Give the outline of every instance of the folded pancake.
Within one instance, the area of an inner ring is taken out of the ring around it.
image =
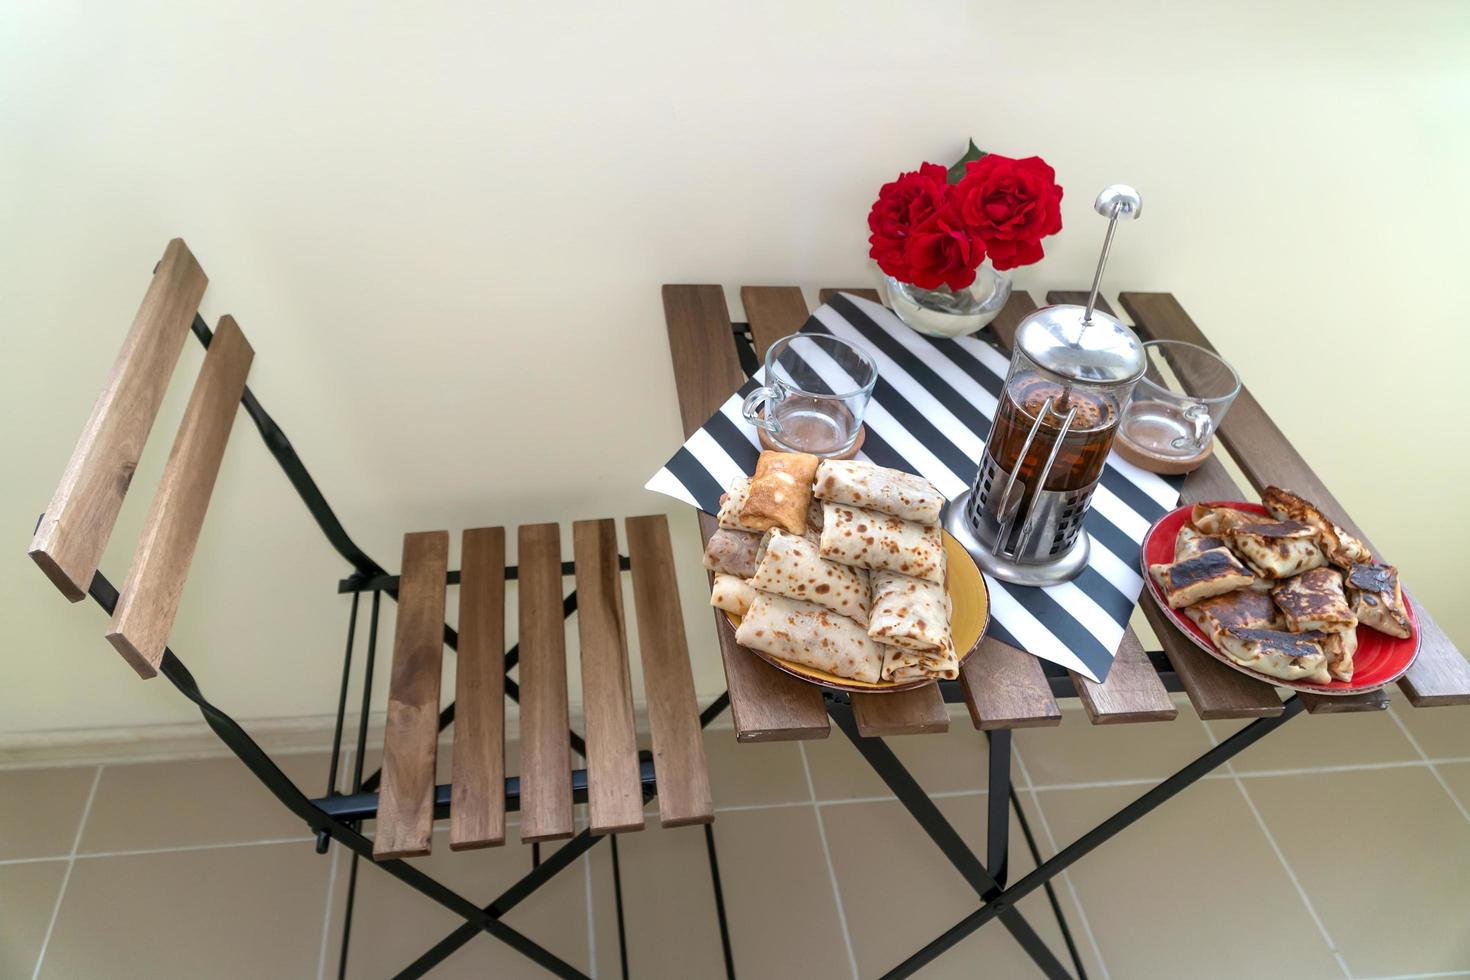
[[[1208,535],[1221,536],[1233,526],[1261,521],[1261,515],[1232,508],[1202,504],[1195,504],[1192,509],[1190,523],[1199,531]]]
[[[817,546],[804,537],[773,528],[762,539],[758,553],[756,570],[750,581],[751,586],[760,591],[813,602],[852,619],[863,627],[869,625],[869,584],[867,571],[823,559]]]
[[[1250,585],[1252,576],[1227,548],[1221,547],[1205,551],[1196,556],[1169,564],[1154,564],[1149,566],[1150,573],[1171,608],[1181,608],[1211,597],[1225,594]]]
[[[815,491],[818,498],[865,508],[926,525],[938,525],[945,499],[927,479],[904,471],[853,460],[823,460],[817,469]]]
[[[847,678],[869,682],[880,681],[885,648],[866,634],[866,630],[854,621],[813,603],[759,592],[736,631],[736,640],[743,646]]]
[[[1185,607],[1184,612],[1208,637],[1214,639],[1217,634],[1226,628],[1282,629],[1286,622],[1269,594],[1247,588],[1205,599]]]
[[[946,563],[942,533],[938,527],[922,525],[894,516],[825,500],[823,504],[824,519],[820,547],[822,557],[842,564],[877,570],[886,569],[943,585]]]
[[[1229,547],[1238,555],[1258,574],[1267,578],[1284,579],[1327,564],[1327,559],[1320,546],[1320,532],[1316,528],[1300,522],[1287,520],[1276,522],[1260,521],[1233,527],[1224,534]]]
[[[1384,564],[1361,563],[1352,566],[1346,575],[1346,594],[1356,616],[1361,623],[1386,634],[1401,638],[1409,638],[1412,634],[1396,567]]]
[[[959,663],[951,642],[947,640],[943,647],[935,651],[922,652],[907,648],[882,644],[885,655],[881,673],[882,679],[890,681],[905,681],[929,677],[946,680],[958,679]]]
[[[818,457],[809,454],[766,451],[761,453],[744,502],[738,512],[741,526],[753,530],[764,531],[774,527],[779,527],[800,536],[805,530],[808,507],[812,496],[811,486],[819,461]]]
[[[868,634],[885,643],[924,653],[938,654],[947,646],[952,647],[950,624],[951,604],[944,585],[885,570],[878,570],[871,573],[872,599]]]
[[[1340,632],[1326,634],[1326,638],[1322,641],[1322,646],[1327,658],[1328,671],[1334,679],[1350,683],[1354,672],[1354,658],[1358,645],[1358,637],[1356,628]]]
[[[732,530],[740,530],[759,534],[763,533],[764,529],[746,525],[741,521],[740,513],[748,498],[751,481],[749,477],[741,476],[734,479],[727,492],[720,497],[720,509],[717,515],[717,522],[721,528]]]
[[[745,580],[755,574],[761,535],[749,532],[722,528],[711,535],[706,545],[703,561],[704,567],[712,572],[732,575]]]
[[[1275,486],[1268,486],[1261,496],[1263,504],[1271,514],[1279,520],[1288,520],[1301,522],[1319,530],[1322,550],[1331,563],[1347,569],[1354,563],[1370,561],[1372,557],[1363,543],[1337,525],[1326,519],[1314,505],[1292,492]]]
[[[1199,554],[1205,551],[1225,546],[1224,538],[1204,534],[1190,525],[1182,526],[1176,538],[1174,560],[1179,561]]]
[[[1271,594],[1286,620],[1288,629],[1294,632],[1320,631],[1327,632],[1339,632],[1356,628],[1358,621],[1344,594],[1342,574],[1334,569],[1325,567],[1315,569],[1295,577],[1273,590]]]
[[[1314,632],[1298,633],[1263,629],[1227,628],[1217,636],[1218,648],[1238,664],[1267,675],[1288,680],[1305,680],[1315,683],[1328,684],[1332,679],[1327,667],[1327,657],[1321,645],[1326,635]]]
[[[738,616],[743,617],[757,596],[757,592],[745,580],[729,574],[717,574],[714,578],[710,601],[710,605]]]

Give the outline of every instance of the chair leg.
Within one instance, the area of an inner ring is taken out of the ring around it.
[[[706,823],[703,827],[706,841],[708,858],[715,901],[726,973],[728,980],[735,980],[735,974],[732,950],[717,858],[712,825]]]
[[[618,844],[618,835],[609,835],[611,846],[618,941],[621,972],[622,980],[628,980],[629,972],[626,939],[624,911]]]
[[[339,980],[345,980],[348,957],[358,871],[359,855],[354,852],[352,856],[346,897],[340,946],[338,976]]]

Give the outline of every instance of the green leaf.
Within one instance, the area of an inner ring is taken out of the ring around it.
[[[966,164],[971,161],[978,160],[987,155],[985,151],[980,150],[971,138],[968,143],[968,148],[964,155],[954,164],[950,167],[947,173],[947,181],[951,184],[956,184],[964,177],[966,170]]]

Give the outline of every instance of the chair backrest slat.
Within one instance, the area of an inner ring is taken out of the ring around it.
[[[103,390],[96,401],[61,480],[31,543],[29,554],[70,601],[84,598],[110,535],[207,283],[206,275],[181,239],[170,241]]]
[[[383,754],[382,778],[374,856],[378,860],[429,854],[432,835],[449,540],[445,531],[407,533],[404,538],[393,660]]]
[[[176,615],[187,575],[253,357],[253,351],[234,319],[226,315],[219,323],[192,392],[112,618],[107,638],[142,677],[154,677]]]
[[[627,518],[626,526],[648,715],[654,751],[661,824],[666,827],[712,822],[713,808],[706,758],[680,603],[668,525],[664,514]]]
[[[502,527],[471,528],[463,532],[460,588],[450,824],[450,848],[463,849],[503,844],[505,829],[504,693],[505,605],[505,533]]]
[[[573,826],[565,640],[559,527],[554,523],[520,526],[518,533],[518,573],[520,648],[521,840],[526,843],[572,836]]]
[[[616,530],[613,519],[574,522],[574,556],[582,684],[586,730],[589,827],[595,835],[644,829],[644,818]]]

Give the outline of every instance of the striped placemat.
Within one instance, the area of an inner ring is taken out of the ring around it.
[[[946,339],[924,337],[907,327],[883,306],[841,293],[810,316],[801,331],[831,334],[863,347],[876,361],[879,377],[864,422],[868,430],[859,458],[925,476],[950,500],[970,486],[990,430],[1009,359],[976,336]],[[1182,478],[1166,478],[1144,471],[1113,454],[1108,459],[1084,526],[1092,545],[1089,565],[1077,579],[1059,586],[1035,588],[1006,584],[987,576],[991,597],[991,630],[998,639],[1099,681],[1105,679],[1144,583],[1140,573],[1141,541],[1152,522],[1177,504]],[[736,476],[753,472],[760,451],[756,431],[740,414],[743,397],[762,382],[763,370],[728,399],[645,486],[715,514],[720,496]]]

